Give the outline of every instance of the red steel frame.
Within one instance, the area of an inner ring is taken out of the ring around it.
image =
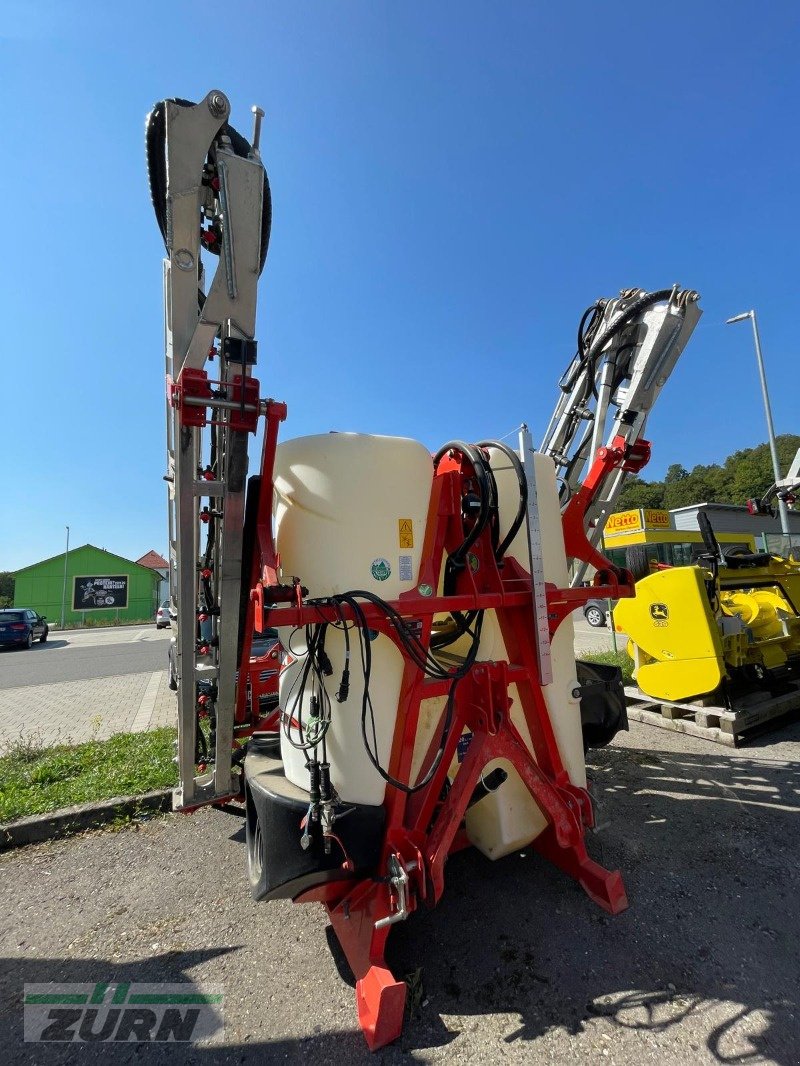
[[[511,762],[549,823],[531,846],[577,881],[595,902],[614,915],[628,906],[620,872],[605,869],[587,855],[584,833],[594,822],[589,792],[571,782],[561,758],[539,678],[531,577],[513,558],[496,564],[487,529],[472,546],[479,565],[465,568],[459,576],[455,596],[422,596],[419,587],[437,589],[444,559],[462,543],[461,490],[472,474],[467,462],[451,454],[439,464],[434,478],[417,588],[400,596],[392,605],[407,619],[421,626],[420,640],[428,647],[434,616],[456,611],[495,610],[508,654],[507,662],[477,662],[457,686],[452,723],[444,753],[428,786],[410,795],[387,784],[385,833],[379,871],[386,871],[392,855],[409,874],[408,910],[436,905],[444,890],[444,866],[448,855],[468,844],[462,825],[467,806],[488,762],[501,757]],[[374,925],[395,912],[393,891],[384,879],[332,882],[303,893],[295,902],[323,902],[355,977],[358,1018],[370,1049],[377,1049],[398,1038],[403,1024],[406,988],[387,968],[384,952],[391,925]],[[585,514],[613,469],[639,469],[649,458],[649,445],[641,440],[631,447],[618,437],[612,446],[601,450],[585,481],[563,512],[563,526],[567,555],[591,562],[598,570],[593,588],[561,589],[546,585],[551,637],[568,614],[591,597],[617,598],[634,594],[631,574],[614,568],[586,539]],[[263,610],[262,626],[297,626],[341,619],[333,608],[303,607],[301,585],[280,586],[271,523],[273,465],[279,425],[287,412],[283,405],[269,402],[261,470],[262,486],[254,554],[247,634]],[[447,694],[450,682],[428,679],[407,656],[388,771],[396,780],[409,781],[421,700]],[[531,753],[511,720],[509,686],[516,685],[533,748]],[[376,607],[362,605],[369,624],[402,646],[391,624]],[[473,733],[467,751],[445,796],[445,784],[463,731]],[[441,738],[441,722],[416,779],[421,780],[433,763]],[[246,728],[242,699],[236,713],[239,729]]]

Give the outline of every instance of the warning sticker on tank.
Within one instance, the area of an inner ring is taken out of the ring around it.
[[[374,579],[378,581],[385,581],[391,576],[391,567],[389,562],[386,558],[379,557],[374,560],[371,566],[371,573]]]
[[[409,549],[413,548],[413,520],[408,518],[400,518],[398,521],[399,547],[402,549]]]
[[[399,555],[399,581],[413,581],[413,577],[412,556],[408,555]]]

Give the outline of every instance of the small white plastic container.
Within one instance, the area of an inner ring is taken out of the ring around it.
[[[466,813],[466,830],[470,840],[488,859],[498,859],[531,843],[547,825],[547,820],[512,765],[505,760],[494,760],[484,770],[484,778],[498,765],[507,771],[509,777],[497,790],[484,797]],[[586,781],[579,701],[572,693],[578,688],[575,664],[573,619],[569,615],[561,624],[551,644],[552,681],[542,689],[562,761],[573,783],[584,788]],[[544,580],[561,588],[568,587],[568,575],[554,465],[549,457],[536,453],[534,457],[541,533]],[[490,454],[498,489],[501,539],[510,527],[519,507],[519,481],[504,454],[493,450]],[[481,660],[502,660],[508,658],[495,612],[486,612],[479,655]],[[506,553],[506,558],[515,558],[526,571],[530,567],[526,521]],[[516,686],[512,686],[509,693],[513,701],[510,717],[531,752],[532,746]],[[531,624],[533,628],[533,607],[531,603]]]

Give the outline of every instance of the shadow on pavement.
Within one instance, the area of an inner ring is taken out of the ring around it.
[[[34,1061],[42,1066],[71,1066],[74,1062],[123,1064],[130,1063],[164,1064],[195,1063],[199,1066],[213,1066],[217,1064],[286,1062],[304,1064],[314,1059],[328,1063],[376,1062],[367,1050],[360,1030],[330,1033],[319,1031],[307,1037],[231,1045],[224,1042],[224,1009],[212,1008],[215,1016],[211,1026],[213,1043],[195,1045],[171,1041],[143,1043],[132,1039],[124,1043],[110,1041],[84,1042],[67,1041],[23,1042],[23,985],[59,983],[96,985],[100,981],[113,986],[142,983],[183,983],[192,980],[188,972],[194,967],[236,950],[231,948],[164,953],[147,960],[121,964],[105,960],[79,960],[59,958],[0,959],[0,1048],[19,1049],[3,1062]],[[66,1020],[59,1024],[76,1031],[80,1023]],[[100,1029],[103,1018],[94,1021],[95,1030]]]
[[[480,1049],[487,1062],[502,1055],[502,1045],[516,1057],[533,1058],[539,1050],[530,1045],[547,1034],[592,1036],[627,1061],[659,1062],[663,1051],[635,1041],[669,1041],[669,1062],[708,1059],[739,1066],[762,1059],[785,1066],[800,1062],[797,986],[800,907],[796,885],[796,840],[800,822],[800,762],[717,752],[695,754],[613,747],[592,755],[590,770],[605,828],[589,840],[593,857],[624,874],[631,906],[624,914],[612,918],[590,902],[580,889],[529,849],[492,864],[473,851],[457,855],[448,863],[445,896],[435,911],[421,911],[391,932],[388,960],[397,977],[418,977],[407,1026],[398,1044],[371,1058],[353,1021],[353,1031],[328,1032],[298,991],[299,1025],[309,1036],[214,1047],[177,1048],[175,1044],[125,1045],[83,1045],[79,1061],[121,1063],[307,1062],[318,1057],[328,1063],[429,1061],[424,1049],[440,1049],[435,1058],[448,1057],[448,1045],[466,1030],[457,1050],[462,1057]],[[237,948],[164,953],[142,962],[122,964],[107,960],[20,959],[0,961],[0,1046],[20,1047],[23,982],[182,981],[198,965]],[[74,1045],[37,1045],[35,1060],[46,1065],[78,1061]],[[333,954],[343,978],[349,975],[334,941]],[[283,981],[303,985],[303,974],[287,971]],[[227,838],[233,828],[228,819],[214,823]]]
[[[744,1063],[763,1057],[786,1066],[800,1062],[800,1029],[797,1024],[800,909],[796,887],[796,842],[800,824],[800,764],[793,761],[758,761],[737,755],[668,753],[612,747],[594,755],[590,769],[605,829],[590,839],[590,852],[608,867],[622,869],[631,903],[628,912],[609,917],[532,850],[490,864],[475,852],[459,854],[448,863],[446,893],[439,907],[397,928],[390,940],[390,964],[402,976],[422,966],[430,1011],[444,1016],[518,1012],[519,1028],[506,1041],[533,1040],[554,1028],[577,1034],[602,1019],[611,1028],[666,1033],[680,1026],[689,1055],[702,1045],[720,1063]],[[405,1041],[413,1043],[415,1024],[408,1029]]]
[[[60,639],[49,639],[43,644],[39,641],[35,641],[29,650],[21,645],[17,646],[5,645],[0,645],[0,652],[21,652],[25,651],[42,653],[50,650],[68,646],[69,641]]]

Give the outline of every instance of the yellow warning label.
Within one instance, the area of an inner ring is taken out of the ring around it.
[[[398,520],[399,546],[402,549],[408,549],[413,548],[413,520],[402,518]]]

